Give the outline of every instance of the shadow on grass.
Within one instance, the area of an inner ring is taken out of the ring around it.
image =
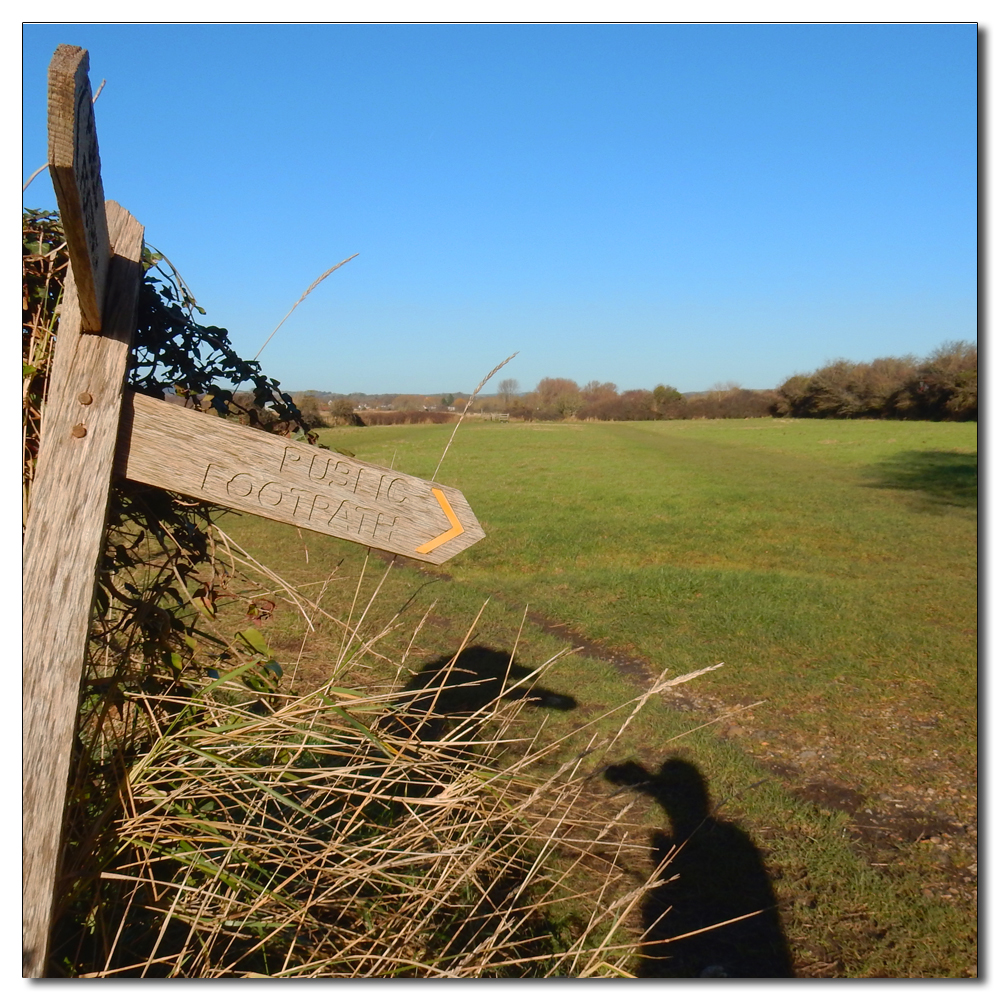
[[[778,913],[777,902],[760,853],[749,836],[736,825],[712,817],[705,780],[695,766],[679,758],[669,758],[654,775],[635,762],[611,766],[604,772],[608,781],[646,793],[656,800],[670,820],[671,833],[655,833],[651,847],[654,870],[662,865],[664,884],[647,893],[642,905],[645,945],[638,975],[643,978],[793,978],[792,959]]]
[[[976,507],[978,500],[978,455],[946,451],[907,451],[869,467],[865,472],[871,487],[917,491],[935,503],[964,507]]]
[[[498,698],[506,700],[525,700],[537,706],[567,711],[578,707],[575,698],[535,684],[521,684],[532,672],[513,660],[510,653],[484,646],[473,646],[465,649],[457,656],[446,656],[425,665],[401,692],[400,701],[406,705],[405,713],[400,712],[386,730],[390,735],[412,737],[427,741],[439,740],[454,725],[472,716]]]

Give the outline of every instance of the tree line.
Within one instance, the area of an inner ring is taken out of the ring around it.
[[[533,391],[519,395],[509,405],[509,416],[526,420],[560,420],[565,419],[630,421],[724,417],[766,416],[777,397],[773,392],[749,390],[730,385],[716,387],[704,393],[684,395],[672,386],[661,384],[651,390],[635,389],[619,392],[615,383],[593,381],[581,387],[571,380],[560,378],[544,378]]]
[[[945,343],[922,360],[912,356],[878,358],[870,362],[833,361],[808,374],[794,374],[773,390],[749,390],[732,383],[716,386],[704,393],[682,394],[671,385],[659,384],[653,390],[637,389],[620,392],[613,383],[592,381],[583,386],[564,378],[543,378],[533,391],[511,397],[507,404],[511,416],[528,420],[638,420],[759,417],[919,419],[924,420],[976,420],[978,416],[978,354],[976,345],[960,341]]]
[[[870,362],[835,360],[810,373],[793,375],[775,389],[750,390],[733,383],[719,384],[704,392],[683,394],[671,385],[659,384],[652,389],[619,390],[615,383],[592,381],[582,386],[568,378],[543,378],[532,391],[522,392],[516,379],[506,378],[498,383],[496,394],[476,398],[472,412],[508,412],[511,418],[525,420],[592,420],[629,421],[760,417],[917,419],[924,420],[978,420],[978,354],[976,345],[957,340],[943,344],[925,358],[907,356],[878,358]],[[367,397],[389,400],[378,409],[361,404],[354,398],[309,392],[292,395],[310,427],[344,424],[439,422],[451,419],[464,408],[466,399],[450,394],[440,396]]]

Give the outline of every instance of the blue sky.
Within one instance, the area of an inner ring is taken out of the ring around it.
[[[93,86],[108,80],[96,106],[105,190],[146,225],[146,239],[174,261],[214,323],[228,328],[238,349],[251,357],[303,290],[331,264],[359,252],[304,302],[260,357],[265,369],[288,389],[379,392],[467,391],[498,361],[519,350],[506,372],[527,390],[545,376],[616,382],[620,390],[667,383],[690,392],[724,381],[762,389],[837,357],[865,360],[888,354],[925,354],[945,340],[976,338],[976,30],[974,25],[43,25],[24,28],[24,178],[45,160],[45,74],[50,54],[61,41],[89,49]],[[51,185],[42,174],[24,195],[31,207],[54,207]]]

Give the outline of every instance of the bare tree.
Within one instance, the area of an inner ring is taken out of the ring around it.
[[[613,383],[609,382],[601,383],[596,380],[592,380],[585,385],[580,391],[585,402],[589,404],[597,404],[607,400],[613,400],[617,395],[617,386]]]
[[[505,378],[498,383],[498,391],[504,407],[509,408],[513,397],[517,395],[520,389],[518,380],[513,378]]]
[[[538,384],[535,391],[538,395],[542,407],[561,418],[571,416],[580,409],[584,401],[577,383],[573,380],[562,378],[543,378]]]

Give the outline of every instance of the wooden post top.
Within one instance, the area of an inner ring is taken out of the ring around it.
[[[76,46],[60,45],[51,60],[48,77],[48,103],[49,167],[66,239],[68,252],[79,299],[83,332],[99,332],[102,327],[102,313],[110,249],[92,93],[88,75],[89,58],[86,50]]]

